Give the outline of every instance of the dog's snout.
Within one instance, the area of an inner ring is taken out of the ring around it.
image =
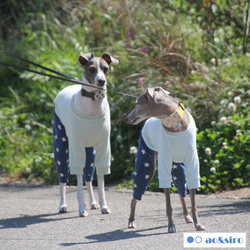
[[[128,118],[129,117],[125,117],[124,120],[125,124],[127,122]]]
[[[104,86],[105,84],[105,80],[100,79],[99,81],[98,79],[98,85],[100,86]]]

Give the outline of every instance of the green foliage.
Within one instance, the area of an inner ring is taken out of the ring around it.
[[[250,93],[247,81],[239,81],[235,86],[227,89],[225,93],[225,98],[221,100],[221,104],[218,121],[212,121],[212,128],[208,128],[200,132],[197,138],[201,168],[202,184],[201,190],[206,192],[215,191],[221,191],[227,189],[233,189],[250,185],[250,172],[249,174],[250,164],[249,158],[250,152],[250,109],[249,105],[250,99]]]
[[[144,91],[146,87],[159,85],[170,91],[173,96],[177,96],[192,113],[196,121],[198,129],[197,144],[200,159],[202,192],[218,191],[250,185],[249,135],[250,111],[249,73],[250,53],[248,46],[249,19],[248,14],[248,0],[231,5],[231,1],[189,1],[179,0],[150,2],[152,1],[100,1],[96,0],[68,1],[58,1],[36,0],[24,5],[14,0],[0,2],[0,15],[3,17],[0,22],[1,50],[7,51],[68,75],[81,78],[82,70],[78,60],[79,53],[95,52],[96,57],[107,51],[121,63],[112,66],[108,78],[108,96],[111,110],[112,128],[111,136],[112,158],[112,174],[106,177],[107,182],[126,180],[122,185],[132,186],[131,177],[134,167],[134,154],[129,152],[132,146],[137,147],[142,123],[138,126],[131,126],[124,123],[123,119],[134,106],[134,99],[114,93],[112,90],[138,95]],[[0,88],[0,172],[6,180],[41,181],[50,184],[58,183],[53,156],[53,137],[52,133],[53,101],[58,92],[70,83],[64,82],[27,72],[22,72],[6,67],[0,66],[1,81]],[[37,70],[37,68],[2,55],[0,60]],[[149,186],[150,190],[159,190],[157,172]],[[211,149],[211,155],[204,153],[207,148]],[[70,183],[75,184],[75,178],[70,176]]]

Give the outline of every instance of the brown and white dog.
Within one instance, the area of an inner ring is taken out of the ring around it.
[[[92,184],[93,166],[96,166],[98,186],[99,201],[102,213],[111,213],[105,198],[104,181],[104,175],[110,173],[110,115],[109,106],[106,93],[107,87],[107,79],[110,63],[118,63],[118,60],[114,59],[108,54],[103,54],[102,57],[95,57],[93,53],[89,53],[80,55],[79,60],[84,70],[82,77],[82,82],[88,85],[74,85],[67,87],[60,92],[55,99],[54,122],[53,126],[54,136],[54,152],[60,188],[60,199],[59,212],[66,212],[66,186],[68,171],[69,167],[70,173],[77,175],[77,197],[79,205],[79,216],[84,217],[88,215],[83,196],[83,170],[89,169],[88,175],[91,175],[89,179],[84,176],[89,195],[91,209],[98,209],[99,206],[94,197]],[[91,161],[87,167],[87,161]]]
[[[173,212],[170,200],[171,178],[172,162],[184,164],[184,171],[183,169],[184,180],[188,185],[191,201],[193,222],[188,212],[185,197],[181,197],[184,215],[186,222],[190,223],[194,222],[196,230],[205,230],[205,227],[199,222],[196,204],[196,190],[199,186],[199,165],[196,147],[196,128],[195,123],[190,113],[175,99],[168,94],[170,93],[159,87],[154,88],[150,88],[137,99],[133,111],[125,118],[125,122],[129,124],[135,125],[146,119],[148,119],[144,125],[141,134],[133,176],[134,182],[133,190],[134,190],[133,198],[131,202],[131,210],[129,220],[129,228],[135,228],[135,211],[137,200],[140,200],[147,187],[148,183],[145,179],[150,180],[154,172],[153,165],[154,152],[157,152],[158,158],[158,175],[160,187],[164,189],[166,201],[166,211],[168,219],[168,233],[176,232],[176,228],[174,222]],[[146,175],[144,171],[149,171]]]

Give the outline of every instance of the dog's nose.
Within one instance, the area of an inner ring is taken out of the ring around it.
[[[124,122],[127,122],[128,118],[126,116],[124,119]]]
[[[98,85],[102,87],[103,86],[105,85],[105,80],[100,79],[99,81],[98,79]]]

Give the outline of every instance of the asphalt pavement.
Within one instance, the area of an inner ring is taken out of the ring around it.
[[[185,224],[180,201],[177,194],[172,194],[171,198],[175,219],[177,232],[173,234],[168,233],[164,194],[148,192],[144,195],[142,201],[138,202],[136,212],[136,229],[127,228],[132,191],[125,189],[120,190],[115,187],[106,187],[106,198],[112,212],[108,215],[102,215],[99,210],[89,210],[89,216],[84,218],[78,217],[78,205],[76,197],[76,187],[72,186],[67,188],[67,198],[68,212],[64,214],[58,214],[59,198],[59,186],[36,186],[0,184],[0,250],[31,249],[96,249],[103,250],[150,249],[176,249],[183,249],[184,233],[195,233],[194,226],[190,224]],[[247,233],[247,249],[250,249],[250,197],[247,193],[246,197],[235,198],[231,196],[211,195],[197,195],[197,201],[200,220],[207,228],[205,232],[210,233],[219,232],[234,233]],[[85,187],[85,200],[88,208],[88,197]],[[97,199],[97,188],[94,189]],[[190,209],[190,201],[188,196],[188,204]]]

